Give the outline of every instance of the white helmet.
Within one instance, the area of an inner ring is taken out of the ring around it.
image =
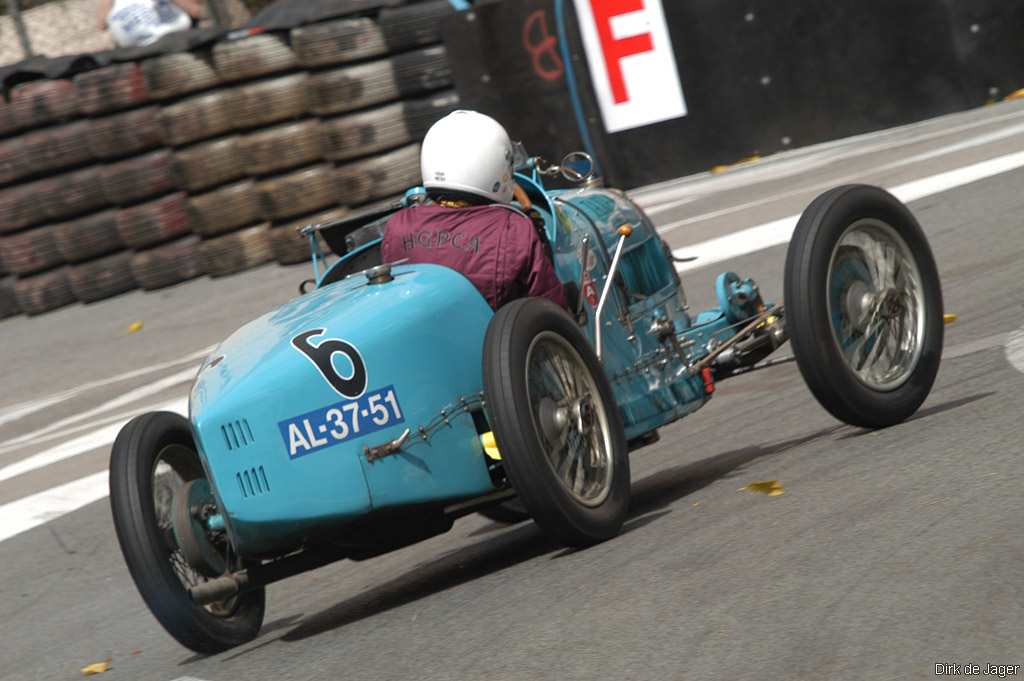
[[[421,150],[421,169],[423,185],[429,192],[448,190],[464,192],[506,204],[511,202],[513,195],[513,150],[508,134],[500,124],[489,116],[473,111],[457,110],[434,123],[425,135]]]

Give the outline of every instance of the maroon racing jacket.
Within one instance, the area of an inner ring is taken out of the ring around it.
[[[407,259],[411,262],[439,264],[460,272],[471,281],[494,310],[519,297],[540,296],[548,298],[564,308],[568,307],[562,285],[556,276],[552,262],[547,257],[530,219],[514,208],[499,204],[456,208],[434,205],[416,206],[402,210],[392,216],[386,226],[381,247],[383,263]]]

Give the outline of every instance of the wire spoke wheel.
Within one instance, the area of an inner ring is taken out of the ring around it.
[[[265,591],[261,587],[213,604],[199,606],[192,601],[187,589],[203,582],[228,566],[241,567],[244,563],[233,554],[223,533],[202,532],[202,536],[196,537],[189,507],[185,506],[184,532],[181,518],[175,518],[176,506],[181,507],[183,493],[188,504],[192,503],[188,493],[200,480],[205,486],[204,472],[193,442],[187,420],[176,414],[154,411],[133,419],[120,432],[113,446],[110,467],[111,507],[118,539],[130,572],[142,597],[163,627],[184,646],[201,653],[218,652],[256,638],[262,623],[265,605]],[[215,557],[197,565],[196,557],[202,550]]]
[[[574,321],[560,307],[544,299],[519,299],[499,309],[488,328],[484,343],[483,366],[486,407],[505,471],[525,510],[546,533],[563,544],[583,547],[608,539],[620,530],[628,509],[630,485],[627,449],[621,418],[608,380],[588,341]]]
[[[828,303],[835,341],[849,368],[864,383],[873,389],[885,391],[897,388],[909,378],[920,357],[925,324],[924,287],[920,274],[907,244],[891,226],[876,221],[864,220],[849,227],[837,243],[828,278]]]
[[[885,427],[902,421],[915,412],[927,396],[937,374],[943,341],[941,289],[937,269],[923,231],[907,208],[882,189],[865,185],[850,185],[831,190],[815,199],[800,218],[787,254],[785,278],[786,317],[790,337],[802,375],[819,402],[836,417],[848,423],[866,427]]]
[[[581,358],[565,340],[553,333],[548,332],[536,337],[528,352],[527,368],[530,408],[543,450],[556,476],[568,492],[580,503],[587,506],[598,506],[610,492],[611,474],[611,446],[607,416],[597,396],[598,391]]]

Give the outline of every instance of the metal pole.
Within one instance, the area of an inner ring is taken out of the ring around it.
[[[6,0],[8,12],[12,19],[24,52],[26,58],[34,55],[26,28],[22,19],[18,5],[16,0]]]

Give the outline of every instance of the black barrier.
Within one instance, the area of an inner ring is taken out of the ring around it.
[[[976,106],[1024,86],[1024,54],[1017,46],[1024,23],[1024,7],[1008,7],[998,0],[901,0],[897,2],[844,0],[816,3],[794,0],[752,3],[747,0],[693,0],[662,3],[687,110],[686,116],[608,134],[598,107],[572,0],[497,0],[461,13],[448,25],[445,36],[462,105],[494,115],[532,151],[554,159],[569,149],[588,148],[597,153],[607,183],[628,188],[699,171],[745,158],[912,122]],[[565,46],[557,36],[558,5],[564,10]],[[567,70],[574,70],[579,102],[574,106]]]

